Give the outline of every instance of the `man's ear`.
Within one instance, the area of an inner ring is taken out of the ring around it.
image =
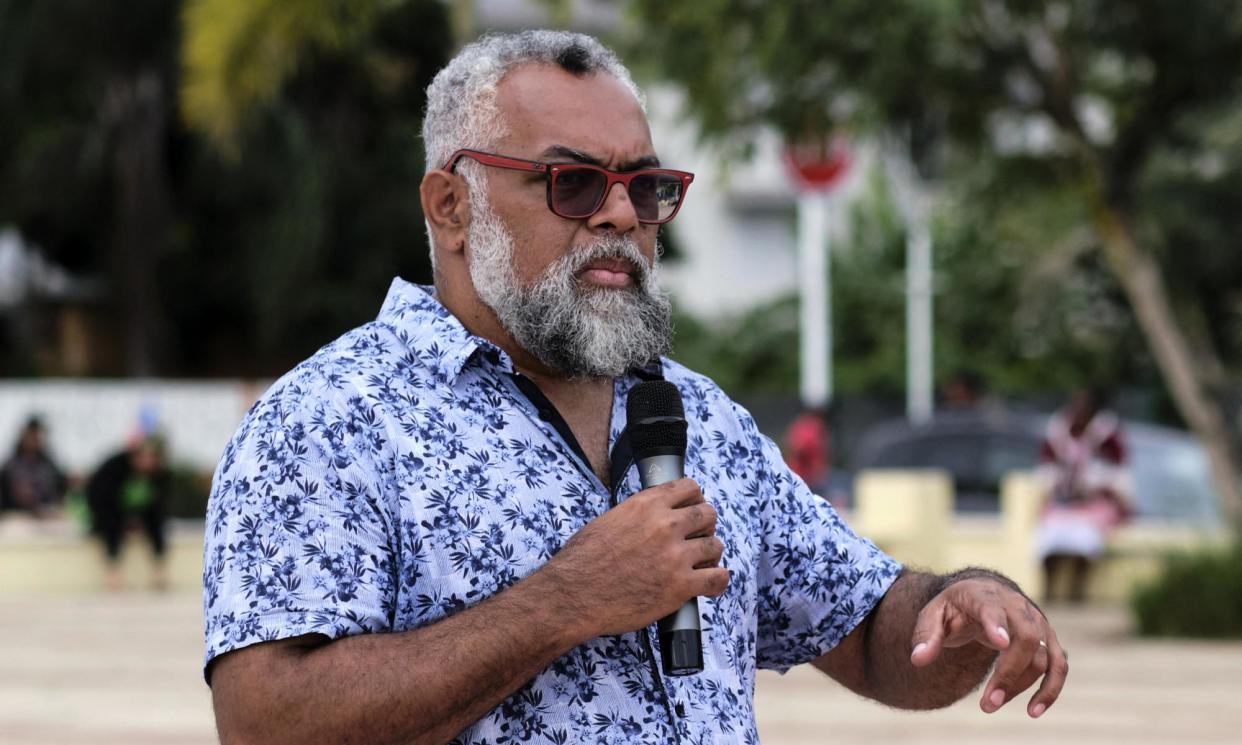
[[[433,170],[425,174],[420,186],[420,200],[424,216],[430,228],[438,250],[454,252],[463,250],[467,231],[469,211],[468,190],[464,178],[444,170]]]

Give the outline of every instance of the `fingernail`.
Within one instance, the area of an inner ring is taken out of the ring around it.
[[[997,689],[990,695],[990,702],[994,708],[998,709],[1005,703],[1005,693],[1002,689]]]
[[[911,657],[916,656],[927,647],[927,643],[919,643],[913,649]]]
[[[1041,716],[1046,710],[1046,705],[1042,703],[1036,705],[1032,708],[1031,713],[1032,718],[1037,718]]]
[[[1007,643],[1009,642],[1009,636],[1007,630],[1002,626],[997,626],[997,632],[1002,639]]]

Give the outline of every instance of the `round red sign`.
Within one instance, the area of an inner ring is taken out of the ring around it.
[[[852,155],[844,139],[840,137],[832,137],[823,140],[789,145],[784,152],[784,159],[796,187],[803,191],[826,191],[831,189],[845,176],[853,162]]]

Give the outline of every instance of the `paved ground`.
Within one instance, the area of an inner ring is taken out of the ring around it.
[[[761,677],[756,701],[764,745],[887,743],[1024,745],[1028,743],[1089,744],[1242,743],[1242,643],[1137,642],[1128,637],[1120,610],[1053,613],[1063,639],[1074,655],[1071,685],[1062,701],[1039,721],[1030,721],[1014,703],[997,715],[983,715],[971,699],[945,711],[925,714],[894,712],[857,698],[806,670]],[[0,596],[0,744],[159,744],[215,743],[208,690],[200,678],[199,596],[187,592],[156,596],[136,593],[114,595]]]
[[[783,677],[763,677],[758,686],[756,704],[765,745],[860,744],[981,745],[985,743],[1083,745],[1242,744],[1242,643],[1218,643],[1135,640],[1128,633],[1126,616],[1119,608],[1081,611],[1054,610],[1050,613],[1064,646],[1072,652],[1071,680],[1058,703],[1037,721],[1025,716],[1026,697],[1013,701],[994,715],[984,715],[973,696],[946,710],[927,713],[896,712],[859,698],[837,687],[825,690],[815,670],[796,670]]]

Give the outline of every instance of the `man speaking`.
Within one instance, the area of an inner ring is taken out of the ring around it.
[[[434,287],[394,281],[377,319],[332,342],[278,381],[243,420],[216,473],[208,514],[204,574],[207,673],[221,737],[225,743],[756,743],[753,696],[756,669],[811,663],[854,691],[890,705],[916,709],[946,706],[981,684],[983,711],[994,711],[1038,682],[1026,710],[1037,718],[1056,700],[1067,675],[1066,657],[1045,617],[1007,579],[978,569],[942,577],[904,569],[854,533],[784,465],[777,447],[711,381],[667,359],[670,305],[657,284],[657,226],[676,217],[693,175],[661,166],[651,140],[641,95],[616,57],[589,36],[543,31],[484,38],[462,50],[430,85],[423,131],[428,168],[420,192],[433,251]],[[644,488],[627,452],[626,403],[633,388],[656,379],[676,386],[685,419],[683,477]],[[702,667],[665,674],[657,624],[696,598]]]

